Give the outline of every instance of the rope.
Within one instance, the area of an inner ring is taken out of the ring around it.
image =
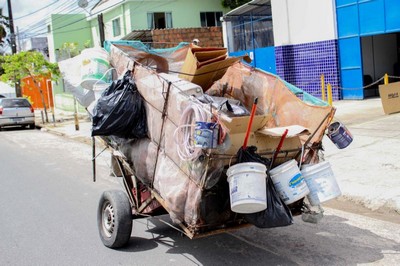
[[[384,76],[372,83],[367,85],[360,88],[343,88],[339,86],[332,86],[332,88],[335,88],[341,90],[356,90],[365,89],[373,86],[377,84],[383,80],[384,78]]]
[[[345,88],[338,86],[332,85],[332,89],[336,89],[344,91],[358,90],[365,89],[372,87],[378,84],[383,80],[384,80],[384,76],[382,76],[382,77],[372,83],[369,84],[359,88]],[[305,83],[297,84],[293,84],[296,86],[300,88],[303,87],[313,84],[317,83],[319,81],[316,79],[313,80]],[[400,79],[400,76],[389,76],[388,74],[388,78],[396,79]],[[332,74],[325,76],[325,78],[328,77],[332,76]]]
[[[161,142],[163,137],[164,131],[165,119],[167,116],[167,110],[169,97],[170,93],[171,83],[168,83],[168,85],[164,102],[164,105],[162,115],[162,122],[160,135],[158,144],[157,148],[157,152],[155,164],[153,174],[153,181],[155,176],[157,168],[158,159],[161,147]]]
[[[207,121],[208,116],[207,113],[200,104],[193,101],[191,101],[184,111],[181,117],[179,125],[174,133],[174,142],[178,145],[177,150],[180,159],[186,161],[190,160],[192,161],[196,159],[200,156],[202,152],[202,148],[193,146],[192,136],[193,134],[192,128],[194,128],[193,121]]]

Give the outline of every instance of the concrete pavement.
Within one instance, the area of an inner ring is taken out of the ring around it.
[[[352,202],[365,207],[373,211],[380,211],[389,212],[400,218],[400,157],[400,113],[388,115],[384,114],[380,98],[372,98],[363,100],[343,100],[332,103],[337,109],[335,118],[347,127],[353,135],[354,141],[345,149],[338,149],[326,135],[323,140],[325,160],[329,161],[343,195],[336,200],[344,202]],[[79,115],[79,130],[76,130],[73,113],[64,112],[55,110],[55,117],[56,123],[52,123],[51,116],[49,116],[51,122],[42,125],[39,113],[37,125],[44,130],[84,142],[90,143],[91,122],[88,116],[84,114]]]
[[[346,149],[339,150],[326,136],[323,141],[325,152],[325,159],[330,162],[343,195],[340,200],[348,200],[362,205],[372,210],[378,210],[383,211],[387,210],[397,212],[400,222],[400,162],[399,158],[400,150],[400,113],[385,115],[382,106],[380,98],[373,98],[360,101],[340,101],[333,103],[337,110],[335,117],[349,129],[353,136],[354,140]]]

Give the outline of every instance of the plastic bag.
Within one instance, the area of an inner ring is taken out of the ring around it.
[[[108,136],[112,135],[123,138],[142,138],[147,136],[147,123],[146,112],[143,100],[134,82],[131,77],[131,71],[127,71],[122,79],[119,79],[115,81],[103,92],[96,105],[93,111],[92,124],[92,136],[99,136],[97,135]]]
[[[267,197],[267,208],[260,212],[248,214],[244,214],[244,218],[250,223],[260,228],[267,228],[287,226],[293,224],[293,218],[290,210],[280,197],[276,191],[273,183],[270,176],[268,174],[266,183]],[[248,147],[239,149],[237,155],[239,163],[246,162],[257,162],[265,164],[268,168],[270,164],[269,160],[262,157],[256,153],[257,148],[254,146],[250,146]]]
[[[246,116],[250,114],[250,112],[244,107],[240,101],[233,99],[222,97],[212,96],[205,94],[204,94],[200,97],[197,99],[203,103],[210,104],[212,104],[213,107],[222,112],[226,114],[230,117],[237,116]]]

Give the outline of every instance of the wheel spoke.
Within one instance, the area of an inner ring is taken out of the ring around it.
[[[106,237],[111,237],[111,236],[113,233],[115,225],[115,215],[113,207],[111,203],[109,202],[105,202],[103,210],[102,221],[104,222],[102,222],[104,233],[108,236]]]

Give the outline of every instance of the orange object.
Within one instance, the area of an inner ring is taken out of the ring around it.
[[[21,80],[21,90],[23,97],[28,97],[32,105],[36,109],[44,109],[43,103],[39,89],[35,85],[33,79],[30,77],[26,77]],[[36,78],[38,87],[39,87],[43,94],[44,101],[46,108],[50,108],[54,107],[53,94],[52,89],[52,85],[51,81],[49,77],[42,77]]]
[[[284,133],[282,135],[279,143],[274,154],[274,156],[272,162],[274,162],[278,154],[282,147],[284,140],[286,137],[288,133],[288,129],[285,129]]]
[[[252,108],[248,125],[244,141],[243,148],[244,149],[248,148],[247,147],[247,144],[251,129],[251,128],[255,113],[258,100],[258,98],[255,98],[254,101]]]

